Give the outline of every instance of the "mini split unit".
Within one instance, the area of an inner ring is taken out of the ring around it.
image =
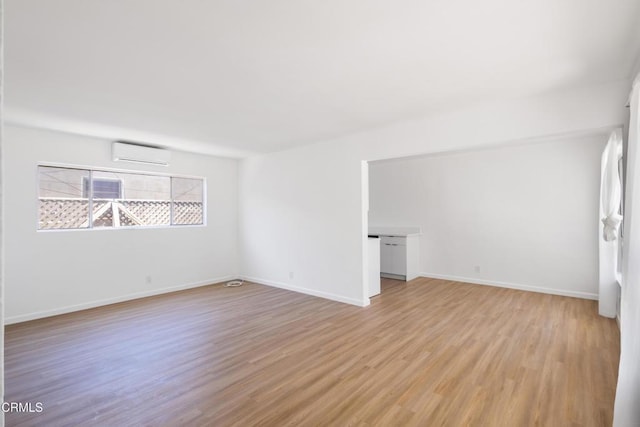
[[[155,165],[168,166],[170,161],[171,153],[170,151],[165,149],[137,144],[122,142],[113,142],[112,149],[112,160]]]

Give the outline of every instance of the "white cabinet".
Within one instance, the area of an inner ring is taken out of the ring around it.
[[[391,273],[397,269],[394,268],[393,255],[393,248],[391,244],[387,243],[381,243],[380,264],[380,270],[382,275],[389,274],[393,274]]]
[[[418,236],[381,236],[380,265],[381,276],[391,278],[403,280],[411,280],[418,277],[418,264],[419,260],[418,243]]]
[[[383,236],[381,244],[381,272],[388,274],[402,276],[406,276],[406,238],[396,237],[389,237]]]
[[[368,243],[369,281],[368,279],[369,291],[369,298],[379,294],[380,294],[380,238],[369,238]]]

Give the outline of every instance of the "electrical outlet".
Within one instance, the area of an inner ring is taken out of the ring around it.
[[[294,272],[292,271],[290,271],[289,274],[289,279],[292,280],[293,280],[294,276]]]
[[[147,275],[145,279],[146,284],[151,284],[152,282],[152,277],[149,275]]]
[[[474,270],[476,273],[480,273],[481,269],[480,270],[480,266],[476,266],[475,265]]]

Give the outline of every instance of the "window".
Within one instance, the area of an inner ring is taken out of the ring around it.
[[[204,179],[167,176],[114,171],[44,166],[38,166],[39,195],[39,219],[38,230],[61,229],[116,228],[157,226],[199,225],[204,224]]]

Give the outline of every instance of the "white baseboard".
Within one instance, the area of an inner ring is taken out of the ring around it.
[[[369,306],[370,302],[369,298],[361,300],[340,295],[311,289],[302,287],[294,286],[280,282],[273,281],[254,277],[244,276],[240,276],[244,280],[260,284],[279,288],[318,297],[361,307]]]
[[[533,286],[503,282],[464,277],[453,276],[422,272],[420,277],[439,279],[459,282],[490,286],[514,289],[533,292],[565,296],[594,300],[598,300],[598,295],[594,293],[584,292]]]
[[[8,317],[4,321],[5,325],[22,322],[83,310],[116,303],[131,300],[172,292],[224,282],[237,278],[237,276],[226,276],[208,280],[184,284],[168,287],[141,292],[134,293],[116,297],[93,301],[64,307],[55,309]]]

